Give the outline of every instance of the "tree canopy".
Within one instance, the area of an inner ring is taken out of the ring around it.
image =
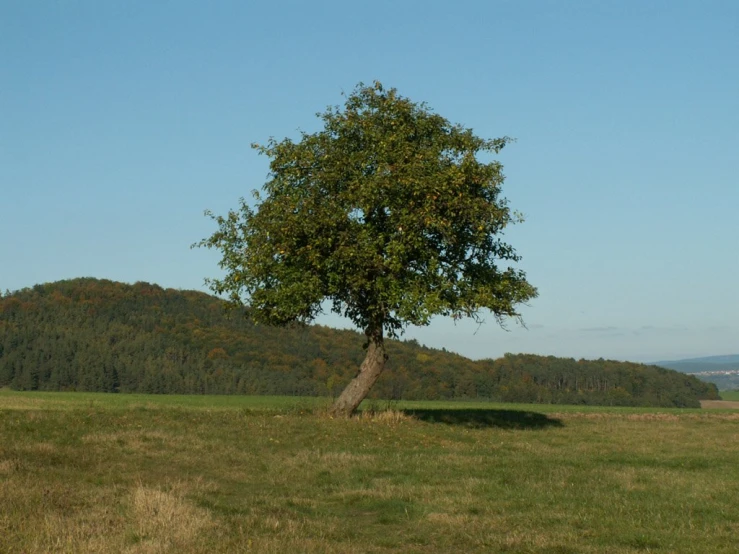
[[[360,85],[346,97],[344,107],[331,107],[321,114],[323,129],[315,133],[302,133],[299,141],[270,139],[266,145],[252,145],[270,159],[270,175],[253,209],[243,198],[238,209],[223,216],[212,215],[219,229],[198,245],[221,250],[224,278],[210,280],[211,288],[237,305],[246,304],[254,321],[277,325],[312,321],[328,302],[331,310],[348,318],[367,335],[369,350],[358,377],[372,374],[337,411],[351,413],[374,383],[384,364],[383,335],[397,336],[409,325],[427,325],[433,316],[469,317],[481,321],[488,312],[500,323],[507,317],[520,317],[517,306],[537,296],[522,270],[510,266],[521,259],[514,249],[500,238],[505,228],[520,219],[500,194],[504,178],[500,162],[480,159],[497,153],[510,142],[509,138],[484,139],[434,113],[426,104],[413,102],[376,82],[370,86]]]

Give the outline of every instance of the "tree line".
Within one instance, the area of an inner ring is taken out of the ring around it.
[[[132,285],[105,280],[83,278],[38,285],[0,296],[0,386],[21,390],[80,391],[174,394],[230,394],[336,396],[354,376],[364,356],[359,333],[316,325],[279,328],[251,323],[242,310],[224,311],[223,300],[201,292],[166,289],[143,281]],[[605,360],[579,360],[524,354],[508,354],[499,359],[474,361],[453,353],[420,345],[415,341],[388,340],[389,364],[370,394],[370,398],[418,400],[431,399],[639,406],[698,407],[700,399],[718,399],[717,387],[688,375],[655,366]]]

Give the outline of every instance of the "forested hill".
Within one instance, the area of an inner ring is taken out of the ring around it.
[[[0,296],[0,385],[25,390],[71,390],[116,392],[323,395],[337,394],[354,375],[363,357],[363,335],[317,326],[282,329],[253,325],[239,314],[225,315],[221,300],[200,292],[166,289],[147,283],[128,284],[85,278],[40,285]],[[372,391],[373,397],[389,399],[488,399],[501,401],[697,407],[699,399],[719,398],[715,387],[690,376],[654,366],[600,360],[590,361],[528,355],[509,355],[497,360],[472,361],[461,356],[409,342],[388,341],[389,366]]]

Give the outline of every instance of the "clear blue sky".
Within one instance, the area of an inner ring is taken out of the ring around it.
[[[528,330],[512,324],[506,333],[490,321],[482,327],[437,319],[427,328],[409,330],[406,336],[476,358],[519,352],[643,361],[739,352],[739,1],[509,1],[236,2],[53,0],[0,1],[0,288],[14,290],[40,283],[83,276],[157,283],[167,287],[204,290],[203,278],[218,275],[217,253],[188,247],[215,230],[203,209],[224,213],[265,181],[268,161],[251,150],[248,144],[319,129],[315,113],[342,101],[340,93],[376,79],[485,137],[514,136],[519,141],[499,155],[507,176],[505,195],[528,219],[507,233],[540,297],[523,310]],[[329,316],[322,323],[344,325]]]

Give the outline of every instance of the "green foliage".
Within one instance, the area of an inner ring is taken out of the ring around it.
[[[285,328],[256,325],[241,317],[225,317],[220,299],[200,292],[166,289],[146,283],[126,284],[94,279],[76,279],[27,288],[0,298],[0,385],[25,390],[189,394],[236,394],[330,396],[348,383],[363,355],[356,347],[361,338],[356,332],[335,330],[320,326]],[[698,399],[718,399],[715,387],[693,377],[657,367],[602,360],[590,361],[528,355],[509,355],[497,360],[473,361],[458,355],[420,345],[415,341],[388,341],[389,361],[370,397],[392,400],[492,400],[512,402],[698,407]]]
[[[396,336],[408,325],[427,325],[432,315],[479,318],[488,309],[498,321],[519,315],[515,306],[536,296],[536,289],[527,282],[523,272],[504,264],[520,261],[514,249],[499,238],[505,228],[518,218],[500,195],[504,178],[500,162],[482,162],[478,157],[498,153],[511,139],[485,140],[431,112],[425,104],[416,104],[377,83],[372,86],[359,85],[347,98],[343,108],[330,108],[320,116],[325,128],[314,134],[303,133],[299,142],[286,139],[253,146],[271,159],[271,174],[255,211],[242,199],[240,208],[224,217],[213,215],[219,230],[198,245],[222,251],[221,267],[227,272],[224,278],[211,280],[212,289],[239,306],[245,299],[254,320],[279,325],[313,320],[327,299],[334,312],[344,315],[369,334]]]

